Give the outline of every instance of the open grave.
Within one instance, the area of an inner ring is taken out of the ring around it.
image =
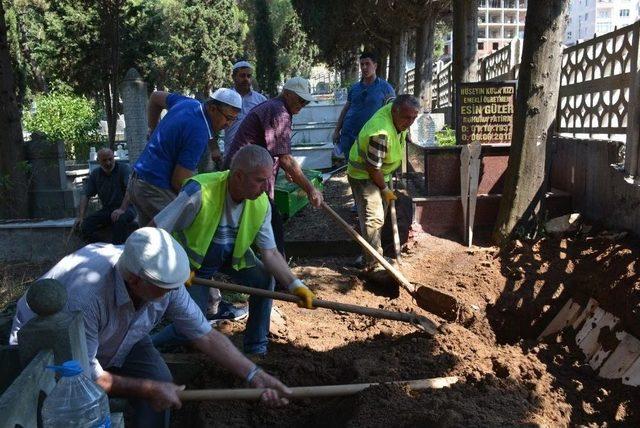
[[[401,386],[375,386],[353,396],[296,400],[284,409],[268,409],[255,402],[226,401],[190,402],[174,415],[173,426],[413,426],[577,425],[640,424],[640,397],[632,379],[598,377],[604,363],[590,363],[594,354],[606,355],[605,362],[625,340],[621,332],[637,338],[640,291],[636,265],[640,250],[637,240],[594,227],[565,238],[544,238],[535,242],[517,242],[501,252],[497,248],[481,242],[470,249],[450,239],[444,239],[422,233],[413,233],[403,255],[402,272],[413,282],[427,284],[453,295],[473,312],[461,322],[446,322],[420,309],[406,292],[394,285],[366,282],[351,265],[354,251],[340,248],[347,240],[325,215],[308,207],[286,224],[288,241],[307,239],[293,247],[324,248],[336,247],[336,256],[293,258],[292,265],[319,298],[397,311],[413,311],[440,323],[440,334],[430,337],[409,324],[320,309],[310,312],[288,303],[276,302],[277,314],[272,322],[270,352],[260,364],[290,386],[325,385],[392,381],[454,376],[460,380],[449,388],[413,392]],[[589,336],[593,354],[587,357],[578,342],[594,325],[593,314],[571,320],[576,324],[538,339],[571,298],[584,313],[590,298],[619,321]],[[171,355],[189,375],[188,389],[243,388],[243,383],[196,354]],[[355,215],[350,213],[346,183],[341,176],[332,178],[325,188],[329,204],[341,199],[340,214],[355,224]],[[242,324],[227,324],[220,327],[237,345],[241,344]],[[637,361],[638,348],[625,358]]]

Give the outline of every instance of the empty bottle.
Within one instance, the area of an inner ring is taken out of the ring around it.
[[[43,427],[48,428],[107,428],[111,427],[109,405],[107,395],[99,386],[85,376],[79,362],[71,359],[60,366],[48,366],[47,368],[55,370],[61,377],[57,384],[45,400],[42,409]]]

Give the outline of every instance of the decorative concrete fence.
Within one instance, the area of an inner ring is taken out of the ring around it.
[[[624,173],[638,184],[640,175],[640,92],[640,20],[632,24],[564,49],[562,57],[562,67],[559,85],[559,96],[556,119],[557,133],[562,136],[583,139],[593,138],[603,140],[611,139],[626,142],[624,160]],[[479,81],[517,80],[522,47],[519,40],[515,39],[510,44],[479,60]],[[432,81],[432,111],[444,112],[450,124],[452,118],[449,114],[454,101],[453,97],[452,62],[436,67]],[[413,70],[409,70],[406,76],[409,92],[413,92]]]
[[[41,426],[41,409],[43,401],[55,386],[55,375],[53,371],[46,369],[46,365],[59,364],[71,359],[78,360],[84,369],[85,374],[90,376],[83,319],[81,312],[70,313],[62,312],[67,300],[66,289],[55,280],[42,280],[32,284],[27,293],[27,302],[37,316],[26,323],[18,333],[18,347],[5,346],[0,347],[0,360],[3,366],[0,373],[0,427],[4,428]],[[112,427],[124,427],[124,422],[121,413],[112,413]]]

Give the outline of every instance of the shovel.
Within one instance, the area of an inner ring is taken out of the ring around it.
[[[401,261],[401,255],[400,257],[401,248],[399,234],[397,219],[396,207],[395,200],[391,200],[390,205],[390,213],[392,225],[392,230],[394,246],[395,258],[397,264],[400,265]],[[394,190],[393,183],[393,178],[389,181],[389,186],[391,190]]]
[[[360,235],[332,209],[323,201],[322,206],[362,247],[365,251],[379,262],[405,290],[409,292],[416,301],[419,307],[443,318],[450,321],[456,321],[462,308],[455,297],[429,286],[420,285],[416,286],[410,282],[378,252]]]
[[[290,399],[330,397],[350,395],[356,394],[372,386],[385,385],[396,385],[405,386],[414,391],[429,389],[439,389],[447,387],[458,382],[458,378],[454,376],[428,379],[374,383],[349,384],[337,385],[294,387],[290,388],[292,392],[285,396]],[[177,394],[181,401],[227,400],[259,400],[266,389],[262,388],[243,388],[239,389],[215,389],[193,390],[178,391]]]
[[[411,313],[396,312],[373,308],[318,299],[313,299],[313,306],[323,308],[339,311],[355,313],[376,318],[387,319],[410,323],[419,327],[432,337],[437,331],[438,326],[426,317]],[[297,303],[301,300],[295,295],[239,285],[220,281],[203,279],[203,278],[192,278],[192,284],[198,285],[202,285],[215,288],[279,300]]]

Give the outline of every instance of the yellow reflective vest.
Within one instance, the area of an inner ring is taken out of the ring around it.
[[[369,174],[366,170],[366,154],[369,149],[370,138],[380,135],[385,135],[387,139],[387,152],[380,169],[384,176],[385,181],[389,180],[391,175],[401,164],[406,141],[407,130],[398,133],[393,123],[391,112],[392,104],[389,103],[378,110],[365,124],[359,133],[358,138],[352,146],[349,155],[349,161],[347,170],[348,176],[357,179],[369,179]]]
[[[186,229],[174,232],[174,237],[183,247],[188,255],[193,268],[200,268],[220,222],[226,197],[227,187],[230,171],[223,171],[196,175],[187,180],[185,184],[190,180],[197,181],[201,185],[202,205],[193,222]],[[251,246],[265,219],[268,211],[269,203],[267,195],[263,192],[256,200],[245,200],[238,231],[232,255],[232,267],[237,270],[253,267],[247,263],[246,257],[251,250]]]

